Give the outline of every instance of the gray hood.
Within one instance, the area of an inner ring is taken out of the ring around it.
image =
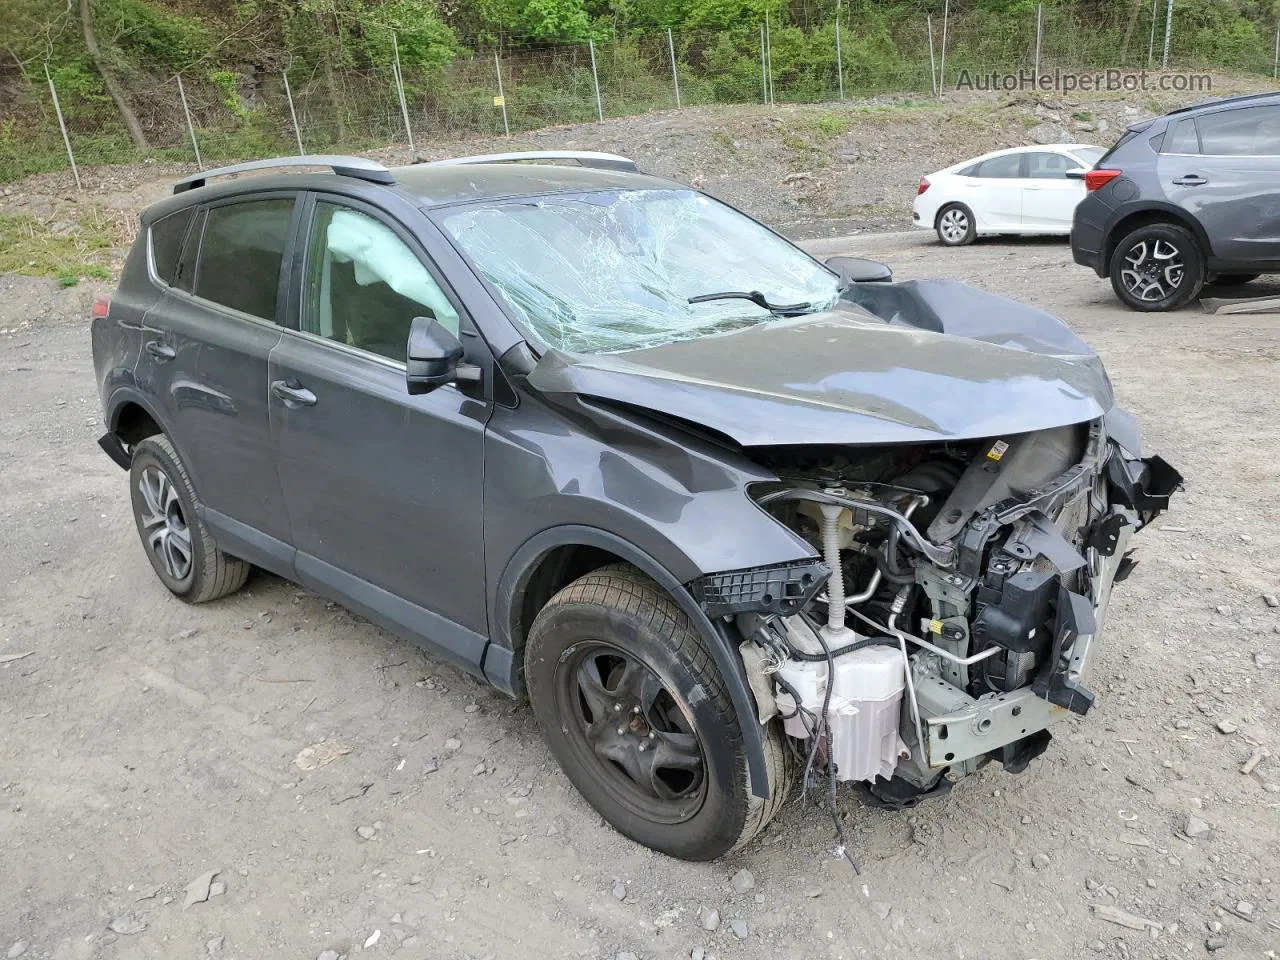
[[[546,352],[530,375],[528,384],[543,393],[572,393],[642,407],[708,427],[744,446],[807,444],[872,444],[971,439],[1023,433],[1101,418],[1114,405],[1110,384],[1096,355],[1059,320],[1038,310],[948,280],[857,285],[845,301],[832,311],[763,322],[736,331],[606,356]]]

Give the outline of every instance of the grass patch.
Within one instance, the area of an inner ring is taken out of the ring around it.
[[[1092,113],[1088,111],[1077,111],[1072,114],[1072,118],[1076,121],[1083,122],[1087,122],[1092,121],[1093,117]]]
[[[112,275],[108,267],[112,247],[124,240],[119,235],[119,226],[99,211],[92,211],[75,220],[45,221],[28,215],[0,216],[0,272],[54,278],[63,287],[73,287],[84,278],[107,279]]]
[[[726,130],[714,130],[711,134],[711,140],[731,154],[736,156],[738,153],[738,149],[734,139]]]

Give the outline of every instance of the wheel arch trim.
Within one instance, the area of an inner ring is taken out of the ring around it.
[[[1202,225],[1184,209],[1165,202],[1143,202],[1140,206],[1117,207],[1109,217],[1105,233],[1106,238],[1103,251],[1103,267],[1109,272],[1112,260],[1121,242],[1127,234],[1140,226],[1157,223],[1168,223],[1182,227],[1190,232],[1207,264],[1213,256],[1212,247]]]
[[[733,640],[725,624],[714,624],[680,581],[651,555],[619,536],[599,528],[582,525],[562,525],[543,530],[526,541],[512,556],[504,569],[496,593],[495,607],[490,614],[491,640],[484,659],[484,674],[496,687],[515,693],[523,689],[521,645],[515,642],[522,593],[542,561],[555,548],[569,546],[593,547],[610,553],[631,564],[653,579],[678,605],[706,640],[728,691],[740,726],[747,756],[751,790],[756,797],[769,797],[769,774],[755,701],[748,687]]]

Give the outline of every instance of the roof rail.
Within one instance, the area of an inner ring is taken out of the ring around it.
[[[301,155],[259,160],[203,171],[178,181],[173,188],[173,193],[178,194],[204,186],[210,178],[272,169],[311,166],[328,166],[336,175],[353,177],[375,183],[390,184],[396,181],[389,170],[378,162],[358,157],[335,155]]]
[[[519,152],[481,155],[432,161],[425,165],[461,165],[517,162],[547,160],[552,161],[574,161],[585,167],[616,170],[628,172],[640,172],[636,162],[626,157],[608,153],[589,151],[527,151]]]
[[[1205,108],[1226,106],[1277,97],[1277,91],[1240,95],[1229,97],[1214,98],[1190,105],[1170,110],[1167,115],[1181,114]]]

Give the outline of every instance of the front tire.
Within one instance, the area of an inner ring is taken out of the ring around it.
[[[207,527],[197,511],[195,492],[186,469],[169,439],[161,434],[143,440],[134,448],[130,470],[131,501],[138,533],[154,570],[161,581],[174,595],[189,603],[202,603],[228,595],[243,587],[251,568],[247,562],[227,555],[217,548]]]
[[[970,244],[976,239],[976,223],[972,212],[965,204],[949,203],[940,208],[935,221],[935,229],[940,242],[947,246],[958,246]]]
[[[745,746],[734,707],[705,641],[676,603],[651,580],[630,566],[619,564],[598,569],[562,589],[540,612],[531,627],[525,653],[526,682],[533,711],[553,754],[574,786],[615,829],[647,847],[683,860],[713,860],[745,844],[768,823],[784,801],[791,778],[781,733],[773,723],[765,733],[765,752],[770,774],[771,795],[766,801],[751,795]]]
[[[1185,305],[1198,295],[1205,282],[1205,260],[1192,234],[1183,227],[1167,223],[1155,223],[1140,227],[1125,236],[1117,245],[1112,256],[1109,271],[1113,289],[1120,301],[1132,309],[1144,312],[1159,312],[1175,310]]]

